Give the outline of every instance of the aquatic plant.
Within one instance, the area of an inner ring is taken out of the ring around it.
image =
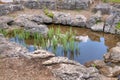
[[[69,43],[69,47],[71,52],[74,52],[75,46],[74,48],[75,40],[74,39],[70,39]]]
[[[1,33],[5,36],[7,36],[8,32],[6,30],[0,29],[0,33]]]

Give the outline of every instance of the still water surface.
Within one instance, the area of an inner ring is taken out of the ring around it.
[[[108,50],[116,45],[116,43],[120,41],[120,36],[118,35],[107,34],[100,32],[95,32],[91,31],[88,29],[81,28],[75,27],[73,27],[72,30],[77,32],[77,36],[81,37],[80,38],[80,41],[76,41],[74,46],[78,45],[76,46],[78,46],[78,51],[75,51],[71,53],[69,50],[66,52],[64,52],[64,50],[62,46],[58,46],[56,50],[54,51],[53,52],[52,47],[49,47],[47,50],[56,54],[56,56],[64,56],[69,58],[69,59],[77,61],[81,63],[82,64],[84,64],[86,62],[99,59],[103,59],[103,55],[106,53],[107,53]],[[35,47],[33,45],[33,40],[26,40],[28,41],[21,40],[16,37],[14,37],[9,40],[15,42],[16,42],[24,46],[27,45],[27,47],[30,52],[35,50]],[[60,28],[63,33],[67,31],[69,31],[69,27],[67,26],[60,26]],[[49,28],[53,27],[54,29],[58,28],[54,25],[50,26],[49,27]]]

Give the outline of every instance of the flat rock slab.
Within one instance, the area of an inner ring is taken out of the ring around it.
[[[69,58],[63,57],[55,57],[51,58],[48,60],[42,63],[44,65],[50,65],[63,63],[68,64],[80,65],[80,64],[74,61],[67,59]]]
[[[28,56],[31,58],[38,58],[42,59],[46,58],[53,57],[56,55],[54,54],[53,54],[44,50],[39,50],[29,53],[27,53],[27,57]]]

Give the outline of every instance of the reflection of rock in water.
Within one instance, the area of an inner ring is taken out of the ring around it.
[[[116,35],[106,34],[104,34],[105,41],[105,45],[109,46],[109,48],[115,47],[117,42],[119,42],[120,40],[120,36]]]
[[[93,35],[90,34],[89,38],[93,41],[101,42],[100,41],[100,36],[102,35],[91,34]]]
[[[82,41],[83,42],[87,42],[89,38],[88,36],[76,36],[76,39]]]

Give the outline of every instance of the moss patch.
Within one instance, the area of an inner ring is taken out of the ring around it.
[[[116,28],[120,30],[120,22],[119,22],[116,27]]]

